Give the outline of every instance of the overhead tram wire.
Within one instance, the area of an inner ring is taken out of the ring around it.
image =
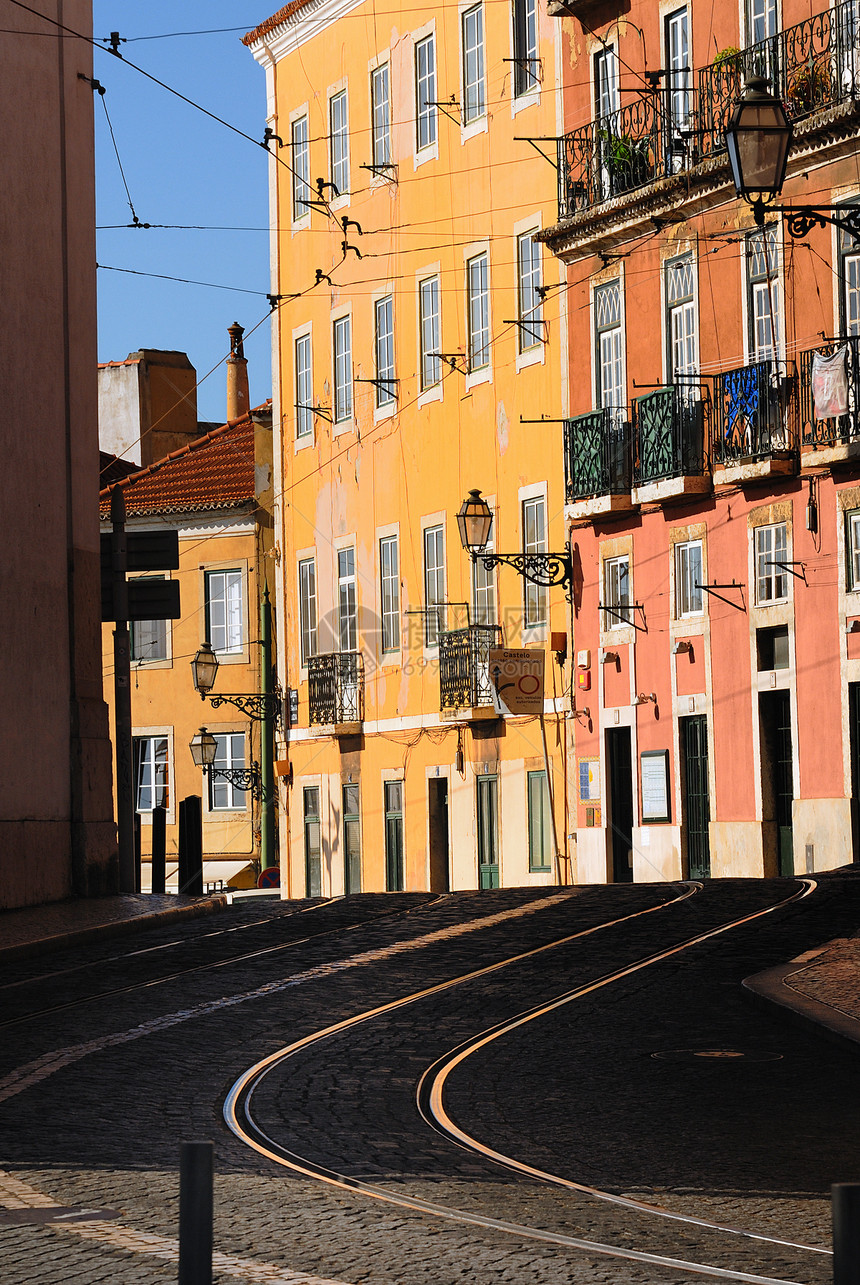
[[[10,3],[39,19],[53,25],[61,32],[81,40],[103,53],[109,53],[123,64],[228,130],[265,151],[289,172],[295,178],[301,178],[289,163],[278,155],[277,151],[270,151],[265,144],[203,106],[136,64],[128,60],[117,51],[107,50],[100,41],[40,12],[21,0],[9,0]],[[321,198],[329,218],[336,222],[336,216],[325,198]]]

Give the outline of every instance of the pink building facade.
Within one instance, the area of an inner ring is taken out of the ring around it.
[[[860,7],[852,0],[814,14],[793,0],[748,0],[746,8],[635,2],[628,11],[574,2],[551,4],[564,31],[564,136],[559,142],[559,218],[541,237],[568,268],[566,306],[571,373],[563,395],[566,509],[574,572],[571,620],[576,767],[569,785],[576,881],[791,874],[837,867],[855,859],[860,779],[860,249],[852,234],[825,221],[802,237],[791,235],[787,211],[801,204],[850,207],[860,200]],[[723,132],[746,79],[765,75],[796,127],[780,210],[768,210],[761,228],[732,185]]]
[[[0,755],[0,909],[116,890],[115,829],[111,796],[111,766],[106,707],[102,698],[99,593],[98,472],[92,86],[91,46],[86,39],[57,39],[58,23],[83,34],[91,32],[91,5],[84,0],[38,0],[39,16],[0,0],[4,45],[4,74],[0,88],[5,140],[0,203],[4,272],[3,414],[0,423],[0,474],[5,552],[1,575],[6,636],[0,662],[4,735]]]

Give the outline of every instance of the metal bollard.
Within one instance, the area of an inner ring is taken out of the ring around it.
[[[834,1285],[860,1285],[860,1183],[832,1184],[833,1276]]]
[[[164,894],[166,879],[166,810],[161,806],[157,806],[152,810],[151,833],[151,893],[156,894]]]
[[[212,1285],[214,1144],[210,1141],[180,1143],[179,1277],[179,1285]]]

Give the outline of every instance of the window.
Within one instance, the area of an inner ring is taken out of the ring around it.
[[[338,570],[338,623],[340,648],[341,652],[353,652],[357,650],[357,612],[355,562],[355,548],[340,549],[337,554]]]
[[[436,386],[441,382],[441,359],[436,355],[440,350],[441,341],[440,326],[440,287],[438,275],[421,281],[419,285],[419,317],[421,360],[421,386],[423,390]]]
[[[416,116],[416,146],[418,151],[435,145],[437,136],[436,80],[435,63],[435,41],[433,35],[429,35],[415,44]]]
[[[543,328],[541,285],[541,268],[540,245],[535,241],[533,231],[519,236],[517,248],[518,268],[518,321],[519,346],[521,352],[532,349],[541,343],[544,337]]]
[[[669,112],[670,146],[680,145],[679,150],[683,151],[683,132],[688,130],[691,107],[691,71],[689,63],[689,23],[687,7],[685,6],[668,14],[665,19],[665,40],[667,79]]]
[[[443,608],[445,600],[444,526],[427,527],[424,532],[425,621],[425,646],[434,647],[438,645],[438,636],[443,626]]]
[[[389,295],[375,303],[376,403],[377,407],[391,406],[395,401],[396,394],[395,383],[393,305],[393,297]]]
[[[534,771],[527,774],[528,809],[529,870],[550,870],[552,849],[551,838],[551,823],[549,795],[546,771]]]
[[[545,500],[542,496],[523,501],[522,509],[523,551],[525,555],[546,552],[546,513]],[[523,625],[527,628],[546,624],[547,616],[547,588],[524,579],[524,616]]]
[[[315,562],[312,557],[298,561],[299,597],[300,657],[302,667],[306,667],[309,658],[317,655],[317,614],[315,572]]]
[[[212,733],[217,744],[213,764],[216,769],[228,770],[245,768],[245,733],[230,733],[224,734]],[[247,805],[247,791],[233,784],[230,780],[209,774],[209,810],[244,810]]]
[[[467,300],[469,343],[469,364],[470,372],[487,367],[489,363],[489,305],[488,282],[488,254],[485,252],[467,261]]]
[[[156,806],[168,809],[170,805],[169,790],[168,738],[164,736],[153,736],[149,737],[135,737],[133,741],[136,811],[140,813],[151,812]]]
[[[292,175],[292,216],[294,221],[298,221],[310,214],[310,208],[306,202],[311,199],[311,190],[309,184],[309,151],[308,120],[307,116],[303,116],[292,122],[291,129]]]
[[[632,624],[633,618],[631,607],[629,567],[629,558],[625,556],[606,558],[604,562],[604,628],[608,630]]]
[[[755,552],[756,604],[762,605],[786,599],[788,595],[788,571],[785,565],[788,561],[787,528],[785,522],[755,528]]]
[[[846,516],[847,587],[850,592],[860,590],[860,512],[848,512]]]
[[[702,579],[703,569],[701,540],[675,544],[675,598],[677,618],[699,615],[703,613]]]
[[[860,334],[860,248],[849,231],[842,231],[839,235],[839,272],[841,329],[842,335],[855,336]],[[860,59],[858,59],[858,70],[860,70]]]
[[[472,599],[474,623],[480,625],[492,625],[497,623],[495,571],[486,569],[482,560],[479,556],[472,561]],[[484,551],[490,553],[494,550],[494,528],[491,524],[490,533]]]
[[[371,78],[372,144],[372,163],[374,167],[384,168],[389,166],[391,161],[389,65],[385,63],[373,71]]]
[[[748,38],[750,43],[755,43],[777,35],[777,13],[776,0],[748,0],[748,11],[747,15],[748,29]],[[764,70],[760,72],[756,68],[757,74],[767,74]]]
[[[295,365],[296,437],[308,436],[313,433],[312,359],[311,336],[307,334],[295,339]]]
[[[380,559],[380,592],[381,604],[382,648],[383,652],[399,650],[400,644],[400,597],[398,543],[396,535],[381,538],[379,543]]]
[[[384,785],[385,853],[386,865],[386,891],[402,891],[404,886],[403,851],[403,781],[386,781]]]
[[[483,10],[480,4],[462,13],[463,72],[463,124],[468,125],[485,114],[484,56]]]
[[[778,284],[778,263],[777,230],[775,225],[753,233],[747,240],[747,267],[749,334],[749,348],[753,362],[778,361],[781,345],[781,323]]]
[[[241,651],[244,643],[242,570],[237,569],[216,571],[206,571],[205,576],[205,602],[207,638],[216,653],[236,653]]]
[[[668,382],[673,383],[681,377],[697,375],[698,345],[696,310],[694,299],[694,271],[692,255],[667,261],[665,268],[665,294],[667,310],[667,368]],[[694,391],[692,384],[682,379],[681,387],[692,398]]]
[[[536,0],[513,0],[513,29],[514,43],[513,84],[515,97],[526,95],[539,87],[539,65],[537,43],[537,27]]]
[[[351,318],[347,316],[336,319],[333,323],[334,404],[334,418],[335,424],[352,419],[352,368],[351,345]]]
[[[595,53],[594,59],[594,78],[595,114],[597,118],[605,117],[618,110],[620,105],[618,81],[618,58],[616,49],[610,45]]]
[[[611,420],[618,423],[623,418],[624,396],[623,352],[623,335],[621,321],[621,291],[620,282],[616,280],[596,288],[594,294],[596,389],[598,406],[612,410]]]
[[[757,629],[756,634],[757,668],[758,672],[770,671],[789,668],[790,663],[789,632],[787,624],[771,628]]]
[[[360,790],[358,784],[350,783],[342,786],[342,811],[344,866],[344,890],[347,895],[361,892],[361,837],[360,814]]]
[[[130,657],[133,662],[141,663],[167,660],[167,620],[153,620],[151,621],[133,621],[130,625]],[[141,578],[163,580],[164,576],[141,577]]]
[[[331,180],[336,190],[336,195],[343,195],[349,191],[348,117],[347,108],[347,95],[345,90],[332,96],[329,106],[330,122],[330,148]]]

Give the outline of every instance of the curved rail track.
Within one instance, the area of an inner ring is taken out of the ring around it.
[[[234,1083],[224,1102],[223,1117],[232,1133],[255,1152],[300,1175],[392,1205],[446,1219],[570,1249],[754,1285],[798,1285],[781,1277],[765,1276],[712,1264],[646,1252],[623,1245],[570,1236],[430,1201],[347,1175],[279,1144],[254,1117],[254,1096],[267,1077],[301,1052],[379,1018],[574,941],[680,904],[701,890],[700,883],[681,885],[674,899],[601,923],[351,1016],[285,1046],[248,1068]],[[736,928],[758,920],[810,895],[818,885],[808,877],[789,895],[765,907],[721,923],[656,952],[641,956],[480,1032],[435,1061],[420,1078],[416,1093],[417,1108],[424,1120],[453,1143],[528,1178],[560,1186],[583,1195],[660,1219],[673,1219],[715,1234],[762,1242],[815,1256],[830,1253],[825,1249],[701,1219],[565,1179],[529,1165],[484,1145],[453,1120],[443,1101],[446,1081],[473,1053],[525,1024]]]

